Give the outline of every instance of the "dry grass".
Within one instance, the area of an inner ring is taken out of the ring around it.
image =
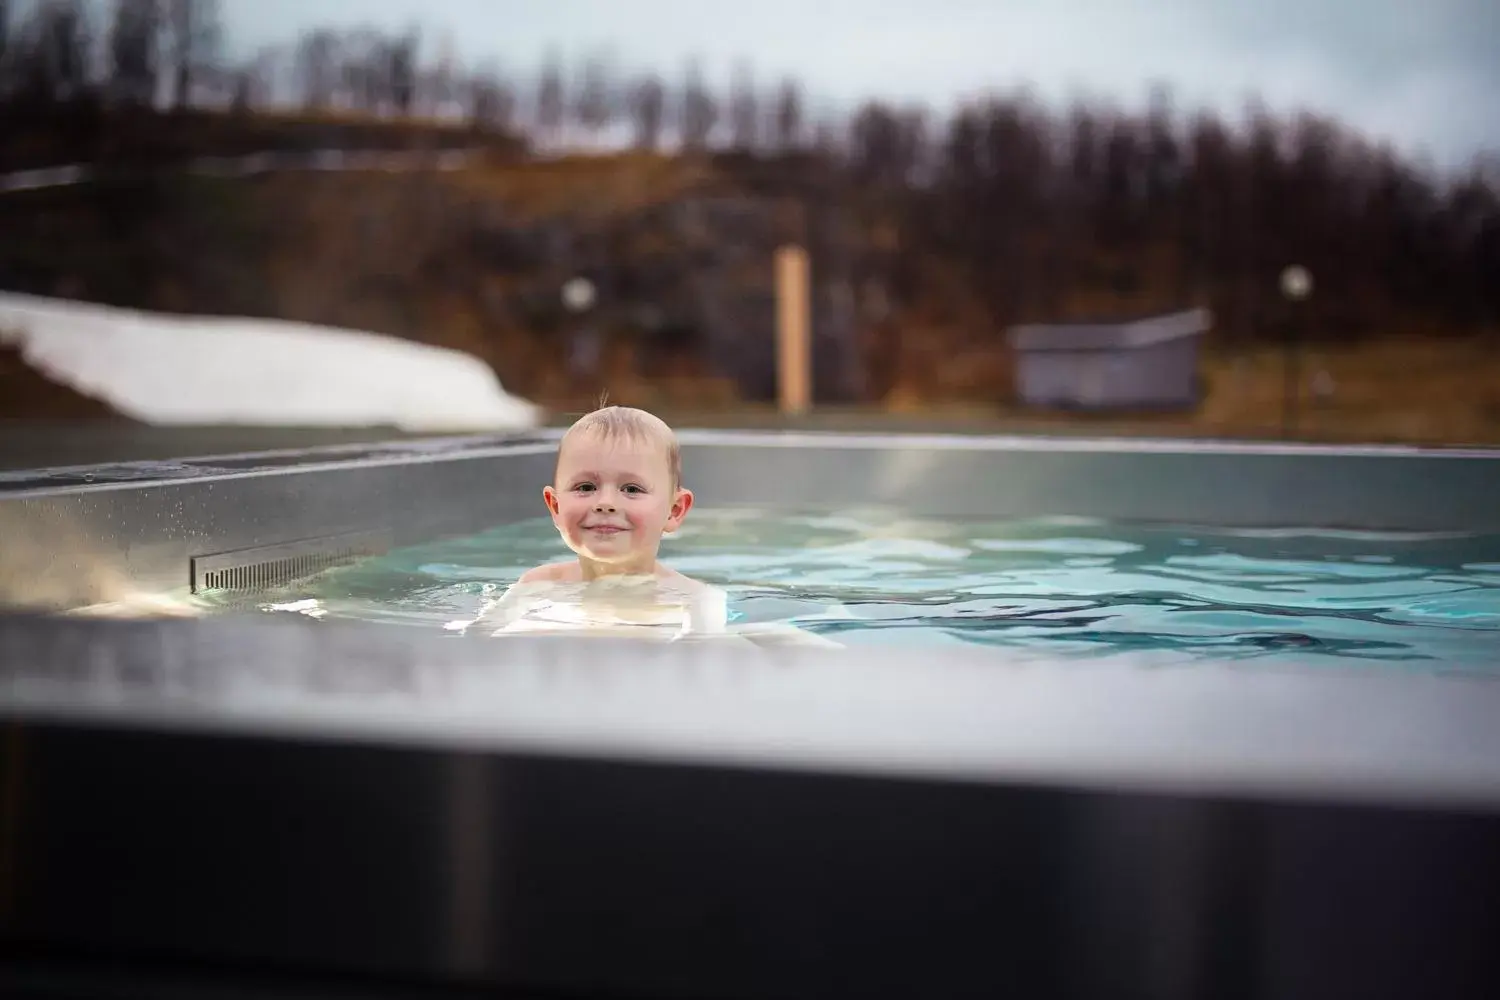
[[[452,175],[452,181],[467,191],[504,204],[512,219],[536,220],[560,216],[589,215],[602,216],[626,214],[669,201],[712,176],[705,166],[648,153],[624,153],[606,156],[582,156],[491,166],[478,166]]]
[[[1500,342],[1478,338],[1455,340],[1396,338],[1343,348],[1309,348],[1302,353],[1298,435],[1315,439],[1461,444],[1468,443],[1500,444]],[[1284,355],[1268,346],[1244,354],[1211,356],[1203,365],[1210,393],[1194,421],[1202,427],[1240,433],[1256,433],[1280,428],[1285,388]]]
[[[1233,355],[1213,354],[1202,363],[1208,396],[1198,411],[1183,413],[1094,414],[1039,411],[992,399],[1010,395],[1008,383],[978,384],[981,369],[988,379],[1010,369],[999,355],[929,365],[916,380],[903,379],[879,405],[821,407],[804,418],[783,419],[772,405],[719,401],[663,392],[663,385],[635,393],[627,382],[610,392],[618,402],[655,403],[664,417],[685,425],[770,427],[788,424],[838,430],[926,430],[958,432],[1124,434],[1235,438],[1278,438],[1283,436],[1283,357],[1272,347]],[[1481,342],[1391,340],[1352,348],[1307,350],[1302,365],[1304,396],[1293,438],[1340,443],[1404,443],[1430,445],[1500,445],[1500,348]],[[1328,373],[1332,394],[1317,400],[1310,386],[1320,372]],[[956,372],[961,373],[950,387],[938,382]]]
[[[474,130],[471,122],[449,118],[439,118],[416,114],[401,116],[393,114],[379,114],[353,109],[330,108],[320,109],[288,108],[256,109],[250,120],[272,124],[323,124],[367,126],[407,130],[414,133],[472,134]],[[225,112],[226,117],[233,113]]]
[[[295,220],[281,238],[267,276],[269,313],[318,322],[385,330],[471,351],[494,364],[505,385],[561,412],[577,411],[607,387],[612,397],[680,415],[689,422],[768,424],[778,420],[773,407],[743,405],[729,380],[697,369],[644,379],[631,358],[611,362],[603,377],[586,385],[566,375],[560,337],[540,337],[487,314],[451,273],[444,284],[414,271],[414,262],[437,255],[448,243],[454,212],[495,206],[498,226],[556,218],[623,216],[722,180],[709,163],[631,152],[485,165],[417,178],[378,175],[275,175],[256,184],[253,207],[266,217]],[[921,312],[866,352],[879,404],[821,410],[811,422],[871,427],[901,423],[1000,431],[1068,431],[1274,437],[1282,433],[1283,359],[1275,345],[1241,352],[1211,350],[1200,366],[1208,388],[1204,404],[1194,413],[1155,415],[1079,415],[1039,413],[1012,404],[1013,360],[973,300],[972,289],[960,274],[935,264],[922,274],[930,293]],[[1321,440],[1500,445],[1500,338],[1461,340],[1399,337],[1351,348],[1310,348],[1302,354],[1303,398],[1297,436]],[[0,358],[0,411],[32,417],[102,406],[40,384],[12,358]],[[399,121],[343,112],[257,116],[289,123],[321,121],[434,131],[461,130],[455,123]],[[1081,296],[1070,303],[1074,312],[1107,312],[1122,306],[1116,299]],[[474,279],[501,301],[512,291],[509,278],[493,272]],[[1310,391],[1319,373],[1326,373],[1331,395]],[[357,279],[385,278],[383,296]],[[673,249],[651,247],[644,236],[633,252]]]
[[[93,419],[117,417],[116,412],[106,403],[54,382],[31,367],[22,357],[17,338],[7,336],[5,331],[0,331],[0,419],[55,420]]]

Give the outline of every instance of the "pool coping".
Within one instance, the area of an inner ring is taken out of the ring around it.
[[[365,742],[479,752],[515,752],[992,784],[1037,784],[1086,789],[1500,811],[1500,678],[1476,673],[1416,673],[1213,664],[1169,655],[1129,655],[1064,663],[1040,654],[972,648],[859,647],[842,650],[750,647],[709,638],[671,643],[561,637],[488,639],[429,635],[402,627],[229,616],[190,621],[106,621],[0,615],[0,720],[251,736],[260,740]]]
[[[379,466],[495,457],[554,448],[565,432],[563,428],[545,427],[500,435],[462,435],[391,439],[265,450],[192,455],[174,458],[0,470],[0,496],[42,494],[55,490],[104,489],[117,485],[243,477],[284,472],[318,472],[350,463]],[[1317,443],[1200,439],[1029,434],[877,433],[812,430],[735,430],[685,427],[675,432],[680,444],[686,447],[826,448],[834,445],[845,450],[912,449],[966,452],[1341,457],[1475,460],[1500,461],[1500,448],[1432,447],[1393,444],[1348,445]],[[49,486],[48,479],[65,480]]]

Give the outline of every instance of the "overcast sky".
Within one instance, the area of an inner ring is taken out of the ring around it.
[[[1027,82],[1044,98],[1061,101],[1077,93],[1102,96],[1127,106],[1140,104],[1150,80],[1169,82],[1181,105],[1210,104],[1238,114],[1253,91],[1276,109],[1307,107],[1327,111],[1371,134],[1451,166],[1484,149],[1500,149],[1500,0],[862,0],[696,0],[221,0],[227,40],[237,53],[289,39],[306,26],[368,24],[395,30],[415,22],[433,40],[446,28],[464,61],[493,57],[515,72],[530,72],[550,45],[572,56],[607,45],[624,67],[649,66],[676,75],[689,55],[702,56],[706,69],[725,82],[734,59],[749,58],[759,78],[794,73],[816,95],[842,102],[870,96],[923,101],[942,109],[962,94]]]

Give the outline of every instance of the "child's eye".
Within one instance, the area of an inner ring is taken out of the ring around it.
[[[575,485],[574,490],[577,492],[591,492],[595,489],[594,484],[590,483],[582,483]]]
[[[637,485],[632,484],[624,487],[623,492],[630,494],[641,494],[645,492],[643,488]]]

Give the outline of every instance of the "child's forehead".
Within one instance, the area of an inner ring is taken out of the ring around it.
[[[560,446],[558,464],[572,466],[583,464],[617,465],[623,463],[659,462],[667,463],[666,451],[655,443],[642,437],[618,435],[585,434],[564,439]]]

